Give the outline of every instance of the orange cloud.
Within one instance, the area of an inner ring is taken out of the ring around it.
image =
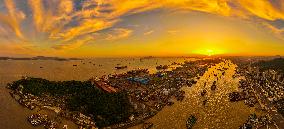
[[[168,30],[167,32],[172,35],[176,35],[179,31],[180,30]]]
[[[30,0],[28,1],[31,8],[33,12],[34,24],[37,30],[40,31],[41,31],[41,29],[43,25],[44,20],[46,20],[43,15],[44,13],[42,2],[41,0]]]
[[[79,26],[73,27],[74,28],[70,28],[63,32],[59,33],[58,33],[56,37],[62,38],[65,41],[71,40],[79,36],[94,32],[111,27],[116,21],[106,21],[98,19],[88,19],[83,21],[82,21]]]
[[[125,38],[129,37],[132,33],[132,30],[121,28],[116,28],[112,30],[111,33],[108,33],[107,36],[106,40],[116,40]]]
[[[11,39],[7,40],[9,41],[1,41],[0,47],[1,49],[0,54],[23,54],[30,55],[42,53],[43,51],[38,50],[36,49],[35,45],[34,45],[30,43],[24,42],[25,43],[21,42]]]
[[[15,6],[15,4],[13,0],[6,0],[4,1],[8,12],[8,16],[6,15],[0,14],[0,22],[3,21],[1,22],[7,25],[13,30],[14,30],[15,33],[18,38],[24,39],[24,37],[22,33],[20,28],[20,24],[23,19],[25,19],[25,14],[22,12],[17,10]]]
[[[108,32],[104,36],[106,40],[115,40],[127,37],[132,34],[132,30],[121,28],[112,29],[119,21],[123,21],[123,16],[130,15],[160,8],[166,9],[172,11],[197,11],[219,15],[229,17],[245,18],[247,20],[252,20],[256,17],[260,19],[258,23],[263,25],[279,36],[284,31],[269,24],[261,24],[267,22],[264,20],[269,20],[284,19],[284,1],[280,0],[278,2],[279,7],[275,7],[270,1],[266,0],[86,0],[81,2],[80,6],[74,6],[75,2],[72,0],[47,0],[44,5],[42,0],[27,0],[30,8],[32,10],[33,22],[36,32],[35,37],[29,37],[37,39],[36,35],[45,35],[47,42],[60,43],[53,46],[53,48],[62,50],[64,49],[68,50],[80,47],[91,40],[95,39],[88,35],[90,35],[109,28],[113,32]],[[23,33],[21,30],[21,24],[23,20],[26,20],[26,16],[23,12],[18,10],[13,0],[5,0],[5,6],[9,15],[0,14],[0,22],[12,30],[19,39],[24,39]],[[153,33],[153,31],[144,32],[144,36]],[[169,30],[168,33],[174,34],[178,32]]]
[[[239,2],[242,6],[243,7],[251,13],[256,16],[261,18],[269,20],[284,19],[284,14],[283,10],[280,10],[276,8],[267,0],[239,0]],[[283,0],[280,4],[282,4]]]
[[[284,28],[280,28],[280,29],[276,27],[275,27],[272,25],[268,23],[264,22],[262,22],[262,25],[269,29],[274,35],[275,33],[275,37],[276,36],[280,39],[284,40]]]
[[[20,27],[17,21],[14,19],[8,16],[0,14],[0,22],[4,24],[5,25],[6,25],[13,30],[17,37],[21,38],[19,39],[24,39],[24,37],[20,29]]]
[[[54,48],[54,49],[62,51],[63,49],[63,51],[66,50],[70,50],[75,49],[83,45],[89,41],[93,40],[94,38],[90,36],[86,36],[86,37],[79,39],[78,39],[74,41],[67,42],[63,44],[62,42],[62,44],[58,44],[52,47]]]
[[[231,12],[231,8],[228,4],[228,0],[169,0],[167,4],[171,7],[172,5],[172,8],[182,9],[189,10],[199,11],[204,12],[217,14],[225,16],[229,16]]]
[[[73,6],[74,8],[73,1],[71,0],[60,0],[59,6],[58,9],[59,9],[58,12],[60,14],[66,14],[67,15],[72,13],[73,11]]]
[[[144,35],[149,35],[153,33],[154,31],[155,30],[151,30],[146,32],[145,31]]]

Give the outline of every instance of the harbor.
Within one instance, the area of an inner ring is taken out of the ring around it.
[[[127,91],[128,96],[134,112],[126,121],[106,127],[104,128],[129,128],[133,129],[148,128],[162,129],[165,128],[191,128],[198,129],[206,128],[210,129],[227,127],[234,128],[248,127],[252,126],[257,127],[263,127],[270,124],[269,127],[279,127],[279,123],[275,126],[275,118],[271,119],[270,113],[264,110],[263,102],[258,95],[255,90],[250,90],[254,87],[247,87],[250,89],[244,90],[248,85],[243,78],[251,79],[242,73],[250,71],[240,67],[229,60],[216,58],[214,59],[205,59],[185,61],[176,66],[172,66],[175,62],[169,62],[167,69],[161,69],[158,67],[152,67],[158,71],[155,72],[140,68],[120,73],[114,73],[98,77],[93,77],[87,81],[92,85],[107,94],[112,94],[121,91]],[[10,92],[10,96],[16,100],[19,104],[28,109],[34,112],[30,115],[26,116],[30,124],[36,127],[43,127],[50,128],[57,127],[78,128],[87,127],[96,128],[96,121],[87,115],[83,114],[61,110],[66,108],[65,100],[61,98],[47,97],[42,96],[38,97],[32,94],[23,94],[23,86],[18,86],[15,90]],[[47,114],[41,113],[49,109],[55,117],[47,117],[41,117]],[[23,80],[37,79],[28,77]],[[70,121],[68,125],[65,120]],[[8,84],[8,88],[13,85]],[[270,106],[269,110],[274,110]]]
[[[42,77],[47,79],[56,81],[73,80],[87,80],[93,77],[100,77],[104,75],[113,74],[123,73],[132,69],[143,68],[148,68],[151,73],[156,72],[156,64],[170,65],[173,62],[182,63],[187,60],[196,60],[193,58],[158,58],[144,59],[140,62],[140,58],[99,58],[97,59],[87,59],[83,60],[85,64],[80,60],[70,61],[63,61],[43,60],[45,61],[39,60],[26,61],[22,60],[17,61],[11,60],[4,60],[0,61],[0,66],[6,69],[0,69],[0,74],[1,84],[0,90],[1,94],[0,99],[1,97],[1,107],[0,113],[2,117],[0,118],[2,127],[9,128],[17,129],[19,127],[13,123],[15,122],[19,123],[23,128],[42,128],[40,127],[34,127],[26,120],[28,116],[32,115],[37,113],[37,110],[31,110],[27,108],[23,108],[15,99],[10,96],[8,88],[6,89],[7,84],[19,79],[23,76]],[[76,124],[69,120],[63,119],[61,127],[62,125],[67,124],[69,129],[77,128]],[[116,70],[115,67],[118,63],[127,65],[128,69]],[[73,64],[79,65],[74,69]],[[12,112],[16,115],[11,115],[10,112]],[[93,65],[94,61],[98,65]],[[87,63],[92,61],[93,63]]]
[[[240,124],[245,122],[247,118],[251,113],[260,112],[256,114],[261,114],[261,112],[249,107],[242,102],[232,103],[229,100],[228,94],[234,91],[238,91],[239,79],[237,78],[233,78],[233,75],[235,75],[236,65],[231,62],[227,60],[209,68],[192,87],[183,87],[182,90],[185,91],[185,99],[180,102],[175,102],[172,106],[167,106],[146,122],[154,123],[153,128],[157,129],[170,128],[186,128],[186,121],[191,114],[195,116],[198,120],[194,126],[194,129],[202,129],[206,128],[210,129],[221,128],[227,129],[228,128],[239,128]],[[211,90],[211,86],[213,85],[214,81],[216,81],[216,90]],[[204,96],[200,95],[203,90],[207,91]],[[130,129],[138,129],[142,126],[137,126]],[[223,75],[221,74],[224,72],[217,69],[224,69],[225,74]],[[204,105],[204,100],[207,102]],[[213,75],[216,74],[216,76]]]

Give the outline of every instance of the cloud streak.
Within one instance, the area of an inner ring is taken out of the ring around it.
[[[15,35],[19,38],[24,39],[24,37],[22,33],[20,28],[20,24],[23,19],[25,19],[25,14],[22,12],[17,10],[16,8],[13,0],[5,0],[4,3],[5,1],[5,6],[7,10],[8,14],[9,15],[5,15],[0,13],[0,22],[1,22],[6,25],[14,31]]]
[[[144,35],[151,35],[154,31],[155,30],[152,30],[145,32]]]
[[[107,34],[106,40],[117,40],[129,37],[132,33],[132,30],[127,29],[123,28],[114,28],[112,32]]]
[[[239,2],[243,8],[244,8],[253,15],[258,16],[256,17],[262,18],[268,20],[284,19],[284,15],[283,8],[282,6],[281,9],[278,9],[272,5],[272,3],[267,0],[258,0],[254,1],[244,0],[239,0]],[[283,4],[283,1],[279,1],[280,3],[278,4]]]
[[[33,12],[34,25],[38,31],[41,31],[42,25],[43,27],[43,22],[45,21],[43,14],[44,13],[42,0],[30,0],[28,1],[31,8]]]

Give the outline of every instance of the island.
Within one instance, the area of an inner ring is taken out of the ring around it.
[[[31,78],[27,77],[20,80],[16,81],[9,85],[8,89],[11,89],[11,95],[18,100],[19,103],[28,108],[33,109],[37,107],[41,108],[46,107],[57,109],[58,114],[63,117],[67,118],[73,121],[77,124],[83,127],[88,128],[103,127],[118,123],[124,121],[129,118],[130,115],[133,111],[127,96],[127,93],[124,91],[113,93],[104,92],[92,84],[91,81],[49,81],[45,79],[37,78]],[[47,122],[42,120],[42,122],[35,123],[32,125],[40,125],[40,123],[44,124]],[[34,117],[37,115],[34,115],[28,118],[31,119],[37,119],[40,117]],[[56,124],[56,121],[53,122]],[[95,121],[96,123],[92,122]]]
[[[68,58],[54,57],[39,56],[35,56],[37,57],[0,57],[0,60],[48,60],[63,61],[78,60],[83,60],[79,58]]]

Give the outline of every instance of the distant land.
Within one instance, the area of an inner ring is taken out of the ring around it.
[[[0,57],[0,60],[51,60],[62,61],[77,60],[83,60],[79,58],[68,58],[54,57],[37,56],[35,57]]]

